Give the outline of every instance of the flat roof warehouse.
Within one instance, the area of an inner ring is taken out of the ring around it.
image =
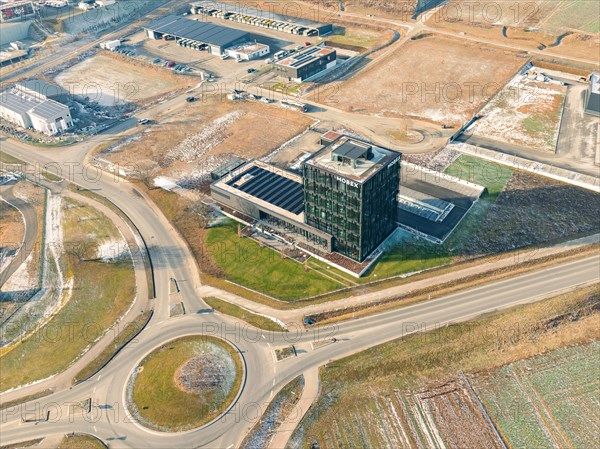
[[[181,39],[187,39],[203,43],[220,47],[226,47],[247,38],[248,33],[235,29],[206,22],[199,21],[173,15],[169,15],[159,19],[149,24],[145,29],[151,32],[162,36],[166,35]]]
[[[230,5],[222,2],[201,1],[192,3],[192,13],[197,14],[203,14],[219,18],[282,31],[309,36],[316,35],[325,35],[333,32],[333,25],[329,23],[323,23],[301,18],[294,15],[287,16],[282,14],[277,14],[271,10],[267,11],[245,6],[242,2]],[[292,8],[289,13],[295,12]]]

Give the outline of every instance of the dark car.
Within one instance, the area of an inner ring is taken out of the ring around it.
[[[257,69],[253,68],[249,68],[248,70],[247,68],[247,73],[249,74],[257,72]]]
[[[197,101],[197,98],[192,96],[186,98],[186,102],[190,103],[193,102]]]

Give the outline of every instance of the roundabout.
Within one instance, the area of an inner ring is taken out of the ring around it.
[[[163,344],[146,355],[134,369],[129,379],[127,389],[127,409],[139,424],[152,430],[164,432],[182,432],[196,429],[218,418],[230,407],[241,392],[245,372],[243,359],[237,349],[225,340],[205,335],[193,335],[176,338]]]

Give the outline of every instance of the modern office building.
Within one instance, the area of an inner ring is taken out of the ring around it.
[[[282,75],[290,80],[297,82],[302,82],[324,71],[332,68],[336,65],[337,59],[336,50],[332,48],[323,46],[310,46],[302,50],[276,62],[275,67]]]
[[[362,261],[382,243],[397,227],[397,199],[399,191],[401,154],[348,136],[341,136],[304,161],[303,170],[305,223],[334,236],[333,250],[357,261]]]
[[[310,247],[321,253],[338,253],[360,263],[367,259],[380,244],[397,228],[397,199],[399,188],[401,154],[349,136],[341,135],[304,161],[302,176],[259,161],[251,161],[235,168],[214,172],[213,179],[223,176],[211,184],[211,192],[213,199],[235,218],[246,223],[259,224],[280,235],[287,235],[288,239],[304,249]]]

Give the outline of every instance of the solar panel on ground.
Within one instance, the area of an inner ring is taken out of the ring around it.
[[[249,169],[237,175],[226,183],[234,187],[243,192],[286,210],[295,214],[303,213],[304,205],[303,185],[297,181],[259,167],[254,166]],[[251,175],[252,177],[239,185],[235,185],[246,175]]]

